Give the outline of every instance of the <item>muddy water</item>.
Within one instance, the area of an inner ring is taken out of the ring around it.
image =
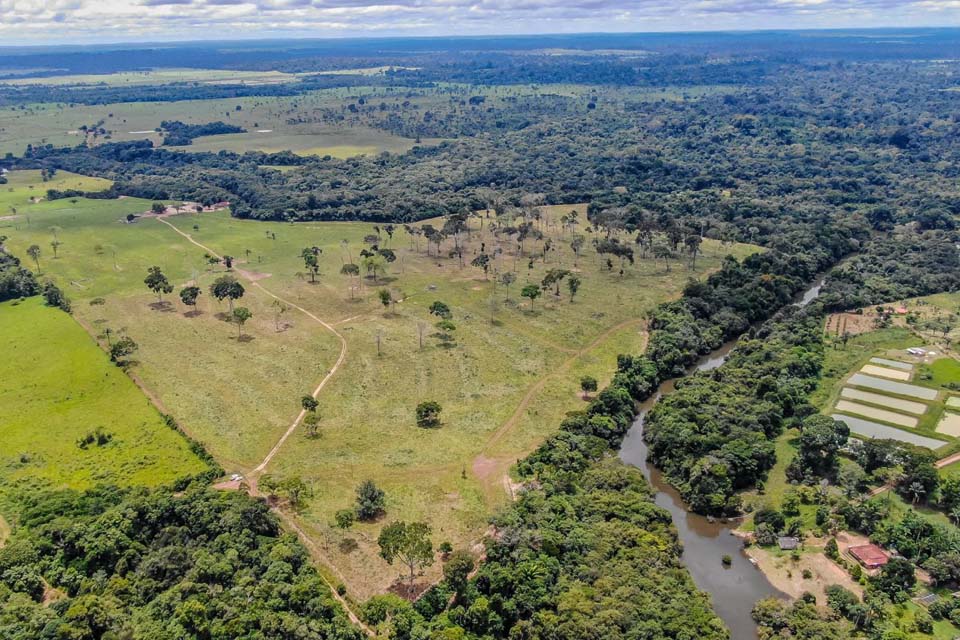
[[[711,595],[715,611],[730,629],[732,640],[754,640],[758,634],[750,613],[756,601],[766,597],[787,597],[770,583],[762,572],[752,565],[743,551],[741,540],[732,534],[737,523],[726,524],[689,512],[676,489],[669,485],[660,471],[647,462],[648,448],[642,437],[644,418],[657,401],[675,391],[675,380],[664,381],[653,396],[641,405],[638,416],[623,442],[619,454],[621,460],[639,468],[657,492],[655,498],[656,504],[670,512],[684,548],[683,560],[698,587]],[[737,343],[735,339],[701,358],[689,372],[713,370],[722,365]],[[803,307],[817,297],[823,284],[823,278],[819,278],[796,301]],[[720,560],[727,554],[733,559],[731,566],[725,567]]]

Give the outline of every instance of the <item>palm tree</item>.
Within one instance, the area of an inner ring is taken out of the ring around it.
[[[37,268],[39,274],[41,270],[40,267],[39,258],[41,254],[40,247],[35,244],[30,246],[27,250],[27,254],[35,261]]]
[[[925,487],[919,482],[914,482],[908,487],[908,492],[912,497],[912,504],[916,504],[926,493]]]

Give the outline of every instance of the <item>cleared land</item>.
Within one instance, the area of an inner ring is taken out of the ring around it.
[[[936,390],[888,380],[858,373],[850,377],[849,384],[911,397],[927,400],[933,400],[937,394]]]
[[[861,368],[862,372],[869,375],[873,375],[900,381],[905,381],[910,379],[910,372],[899,370],[868,364]]]
[[[185,69],[165,68],[146,71],[121,72],[106,74],[84,74],[23,78],[0,80],[0,84],[17,85],[39,85],[56,86],[89,85],[127,86],[172,84],[177,83],[221,84],[228,83],[258,85],[294,82],[300,78],[300,74],[293,74],[276,71],[256,71],[205,69]]]
[[[616,354],[643,348],[642,311],[676,294],[691,271],[675,264],[669,274],[648,258],[627,269],[623,277],[602,267],[591,247],[576,263],[567,233],[554,224],[558,217],[576,208],[584,219],[583,206],[543,207],[543,230],[559,247],[546,264],[537,258],[531,270],[527,261],[539,252],[538,245],[525,248],[526,258],[515,261],[513,245],[476,220],[461,240],[467,264],[485,243],[489,254],[499,245],[505,252],[491,264],[489,275],[446,256],[454,241],[446,240],[440,254],[398,228],[392,240],[381,230],[381,243],[397,252],[398,258],[377,281],[339,276],[340,264],[358,260],[364,236],[374,233],[372,225],[355,223],[274,224],[235,220],[223,215],[201,216],[195,231],[192,216],[175,217],[168,220],[216,252],[237,254],[246,246],[258,260],[257,269],[274,274],[262,285],[336,325],[348,344],[347,361],[320,396],[321,436],[313,440],[297,431],[281,449],[266,471],[280,476],[301,475],[314,487],[314,496],[301,516],[304,526],[316,539],[326,541],[327,553],[347,577],[352,593],[367,595],[388,586],[374,543],[380,524],[361,524],[346,532],[329,526],[334,511],[351,506],[355,485],[370,477],[388,491],[388,517],[431,520],[441,536],[462,544],[482,531],[491,506],[504,500],[507,468],[554,430],[565,412],[584,405],[578,394],[578,378],[589,373],[604,382],[613,372]],[[524,283],[538,283],[549,268],[574,268],[584,284],[572,303],[564,285],[558,298],[549,293],[532,303],[518,295]],[[453,311],[455,345],[445,345],[438,337],[429,308],[433,301],[444,301]],[[419,430],[414,423],[414,406],[421,400],[436,400],[444,407],[442,428]],[[299,255],[303,245],[322,248],[319,283],[311,284]],[[730,251],[741,256],[752,247],[720,247],[709,241],[696,272],[715,268],[719,256]],[[494,271],[516,273],[517,281],[508,288],[495,284]],[[376,295],[383,288],[398,302],[385,310]],[[419,347],[419,326],[423,327],[423,348]],[[350,286],[361,287],[351,301]]]
[[[946,406],[953,408],[960,408],[960,396],[953,396],[948,398],[946,402]]]
[[[292,150],[298,153],[342,157],[386,151],[403,152],[414,146],[415,140],[360,126],[334,125],[304,118],[303,114],[319,108],[338,108],[369,91],[358,88],[349,92],[342,90],[319,91],[296,97],[258,97],[212,100],[189,100],[174,102],[140,102],[97,105],[37,104],[21,108],[0,108],[0,154],[10,153],[21,154],[28,144],[52,144],[56,146],[73,146],[86,141],[91,144],[115,141],[149,139],[159,146],[163,137],[154,131],[165,120],[178,120],[192,125],[220,121],[245,128],[248,133],[198,138],[188,149],[200,151],[230,150],[240,152],[251,150],[275,151]],[[80,128],[98,125],[107,132],[102,135],[88,135]],[[433,144],[436,140],[426,139],[420,144]]]
[[[122,221],[128,213],[138,214],[150,209],[151,202],[137,199],[57,201],[29,204],[27,195],[34,176],[13,173],[8,191],[0,190],[0,202],[13,201],[18,207],[18,219],[0,221],[0,234],[9,235],[8,247],[30,267],[37,267],[25,254],[30,244],[41,246],[40,269],[43,277],[54,278],[74,301],[74,315],[106,345],[108,328],[113,336],[130,335],[140,346],[134,371],[157,396],[167,412],[173,414],[228,467],[243,471],[256,465],[289,425],[297,410],[300,396],[312,389],[337,358],[340,343],[316,323],[290,313],[284,314],[282,331],[275,330],[273,299],[245,282],[247,292],[240,303],[255,314],[244,330],[252,339],[236,340],[237,329],[222,319],[228,304],[218,303],[206,293],[213,280],[226,272],[222,265],[210,265],[198,249],[153,218],[146,218],[129,225]],[[195,314],[182,305],[174,292],[161,306],[143,283],[148,267],[160,265],[172,284],[179,286],[195,281],[204,289]],[[55,232],[62,244],[55,259],[50,245]],[[61,175],[69,184],[74,178]]]
[[[38,486],[84,488],[100,483],[155,486],[205,470],[205,466],[188,448],[187,441],[163,422],[159,413],[135,385],[105,354],[67,313],[44,306],[38,296],[20,303],[10,302],[0,304],[0,392],[0,406],[4,407],[2,424],[3,442],[0,454],[0,485],[9,489],[24,481]],[[77,441],[98,431],[109,438],[108,442],[81,447]]]
[[[891,411],[884,410],[853,402],[842,400],[835,405],[835,410],[845,413],[862,416],[906,427],[915,428],[919,421],[915,418]]]
[[[379,245],[392,248],[398,258],[374,278],[340,274],[343,263],[358,263],[374,226],[360,223],[266,223],[232,219],[224,212],[180,215],[165,220],[215,254],[235,256],[235,273],[248,291],[239,303],[255,312],[244,330],[248,340],[236,341],[236,329],[217,317],[227,307],[211,301],[206,288],[225,268],[209,264],[201,249],[154,217],[123,224],[125,214],[145,212],[151,204],[143,200],[89,201],[29,204],[29,221],[7,221],[0,231],[11,236],[10,249],[22,257],[30,243],[42,246],[41,270],[61,283],[73,299],[77,317],[102,336],[105,328],[132,336],[141,346],[135,371],[158,398],[229,470],[247,473],[260,464],[300,411],[300,396],[312,392],[340,356],[340,341],[315,319],[331,323],[347,342],[344,363],[319,395],[320,435],[312,439],[295,429],[265,470],[278,477],[302,476],[314,493],[298,519],[357,598],[388,588],[392,575],[377,556],[376,537],[383,522],[357,525],[346,531],[329,526],[335,511],[352,506],[356,485],[370,477],[387,491],[387,521],[423,519],[433,524],[437,538],[463,546],[481,535],[491,510],[507,499],[508,467],[555,430],[565,412],[584,406],[578,378],[590,374],[604,383],[613,373],[617,353],[641,351],[645,341],[641,318],[651,306],[678,295],[688,278],[716,269],[724,255],[746,256],[757,248],[706,241],[694,271],[674,260],[670,273],[648,256],[623,271],[607,269],[589,242],[578,259],[569,245],[572,232],[558,224],[559,217],[575,209],[583,222],[586,206],[542,207],[540,229],[556,248],[542,261],[542,241],[529,240],[520,259],[514,241],[494,234],[484,213],[459,240],[465,258],[448,257],[455,241],[446,239],[440,251],[397,227],[392,238],[381,228]],[[162,306],[142,283],[148,267],[157,264],[177,286],[196,280],[203,289],[197,314],[189,313],[172,294]],[[565,283],[532,302],[518,295],[525,284],[539,284],[549,269],[567,269],[583,282],[572,302]],[[421,400],[437,400],[443,408],[441,428],[419,429],[413,411]],[[453,311],[453,341],[442,340],[428,307],[435,301],[444,301]],[[318,282],[312,283],[301,256],[304,246],[321,249]],[[493,257],[488,272],[469,265],[483,244]],[[48,256],[52,225],[58,227],[59,258]],[[272,294],[302,308],[277,314]],[[509,287],[496,283],[495,274],[513,273],[517,280]],[[388,291],[393,302],[385,309],[378,291]]]
[[[841,397],[890,408],[909,413],[918,414],[923,414],[927,409],[927,405],[920,403],[864,391],[847,387],[844,387],[841,391]]]

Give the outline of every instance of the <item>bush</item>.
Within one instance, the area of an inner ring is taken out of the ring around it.
[[[343,529],[348,529],[354,524],[356,516],[356,511],[349,509],[341,509],[336,512],[335,517],[335,523],[338,528]]]
[[[728,567],[732,565],[732,558],[730,555],[726,554],[724,556],[723,554],[721,561],[723,565]]]
[[[356,507],[356,511],[357,517],[361,520],[371,520],[382,514],[385,510],[385,493],[374,484],[372,480],[367,480],[360,485],[357,490]]]
[[[416,418],[417,426],[424,428],[432,428],[441,426],[440,415],[442,408],[439,403],[432,401],[426,401],[418,404],[416,408]]]

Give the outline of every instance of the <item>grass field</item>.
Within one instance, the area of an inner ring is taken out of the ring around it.
[[[260,85],[293,82],[298,81],[299,75],[275,71],[256,71],[205,69],[187,69],[165,68],[145,71],[120,72],[107,74],[92,74],[60,75],[44,77],[18,78],[0,80],[0,84],[17,85],[37,85],[60,86],[83,85],[130,86],[181,83],[220,84],[224,83]]]
[[[204,288],[224,267],[208,267],[203,250],[156,219],[144,218],[131,225],[120,222],[126,212],[144,212],[151,203],[137,200],[44,202],[23,207],[31,219],[0,222],[12,251],[21,256],[29,244],[41,244],[43,273],[58,280],[74,300],[75,314],[97,334],[107,326],[130,335],[141,345],[135,372],[163,403],[231,471],[250,472],[298,414],[300,396],[311,391],[338,358],[339,339],[297,308],[284,312],[277,332],[267,290],[332,324],[348,346],[344,363],[320,394],[320,438],[310,439],[297,429],[265,469],[277,477],[300,476],[313,487],[313,495],[298,521],[317,540],[354,595],[362,598],[389,586],[392,574],[376,556],[375,539],[381,523],[358,525],[346,532],[328,526],[335,511],[351,505],[356,484],[371,477],[387,491],[388,518],[423,519],[434,525],[436,542],[447,539],[460,546],[481,535],[490,511],[506,500],[509,467],[556,429],[565,412],[585,405],[578,393],[580,375],[591,374],[603,383],[612,375],[617,354],[643,349],[642,315],[650,306],[678,295],[688,278],[716,268],[724,254],[746,255],[757,248],[706,242],[695,271],[675,261],[670,272],[648,258],[626,267],[623,276],[607,270],[589,245],[575,266],[568,233],[553,222],[573,206],[543,208],[543,231],[558,246],[545,263],[539,259],[540,243],[528,242],[523,259],[515,259],[513,243],[497,238],[476,220],[464,246],[464,267],[446,254],[453,241],[445,241],[441,258],[426,254],[426,241],[413,242],[401,228],[380,242],[393,248],[398,258],[376,282],[339,275],[342,262],[356,261],[373,226],[359,223],[268,223],[231,219],[225,212],[176,216],[166,220],[214,253],[233,255],[248,292],[241,303],[254,311],[247,343],[234,340],[235,330],[216,318],[217,306],[204,293],[198,317],[186,317],[178,304],[158,311],[142,281],[150,264],[158,264],[177,286],[196,278]],[[584,284],[572,302],[564,286],[558,299],[550,291],[532,304],[518,295],[524,283],[539,283],[548,268],[576,269]],[[438,340],[428,308],[437,299],[453,309],[455,343],[446,346]],[[441,402],[443,427],[427,430],[415,427],[414,405],[427,399]],[[315,285],[303,273],[302,248],[321,247],[321,272]],[[488,280],[480,269],[468,265],[483,242],[488,253],[502,245]],[[514,272],[518,280],[508,289],[494,283],[493,270]],[[47,250],[53,225],[59,226],[60,256],[54,261]],[[376,292],[388,289],[397,303],[385,311]],[[417,335],[420,323],[425,326],[422,349]]]
[[[0,303],[0,349],[5,355],[0,361],[0,406],[4,407],[2,422],[3,447],[0,456],[0,486],[9,490],[22,481],[36,486],[86,488],[98,483],[130,484],[152,486],[166,483],[180,477],[205,471],[206,465],[189,451],[186,440],[164,424],[158,411],[122,371],[114,366],[83,329],[66,312],[44,306],[38,296],[22,302]],[[108,444],[79,448],[77,441],[98,429],[112,437]]]
[[[74,315],[95,334],[103,336],[105,329],[131,336],[140,346],[135,371],[154,392],[168,411],[174,415],[229,468],[246,469],[258,463],[295,417],[299,396],[311,389],[338,357],[338,341],[314,323],[287,317],[291,326],[281,333],[274,330],[270,297],[251,286],[242,303],[255,313],[245,331],[255,337],[245,343],[235,340],[236,329],[216,317],[227,308],[206,295],[201,296],[198,315],[187,318],[175,295],[167,297],[171,305],[160,310],[150,306],[157,299],[142,284],[148,267],[160,265],[172,283],[179,286],[195,279],[205,289],[224,269],[209,266],[201,251],[153,219],[143,219],[132,225],[121,222],[127,213],[143,213],[152,203],[138,199],[58,201],[24,205],[32,179],[16,173],[10,175],[13,191],[0,191],[0,197],[19,204],[17,219],[0,221],[0,234],[11,236],[8,245],[13,253],[25,258],[27,245],[38,244],[43,252],[40,261],[42,275],[57,280],[74,302]],[[53,226],[62,245],[55,260],[50,246]],[[59,173],[69,184],[75,178]],[[103,304],[89,304],[100,297]],[[27,257],[25,265],[35,267]]]
[[[10,153],[21,154],[28,144],[52,144],[56,146],[74,146],[87,140],[91,143],[148,139],[159,145],[163,138],[153,131],[165,120],[179,120],[192,125],[221,120],[246,129],[247,133],[199,138],[187,149],[199,151],[218,151],[222,149],[240,152],[251,150],[277,151],[292,150],[298,153],[345,157],[364,153],[373,154],[383,151],[402,152],[412,147],[416,141],[360,126],[336,126],[302,119],[303,114],[313,109],[343,105],[349,96],[363,95],[371,92],[361,87],[350,91],[340,90],[319,91],[296,97],[256,97],[229,99],[168,102],[140,102],[93,105],[40,104],[17,108],[0,108],[0,154]],[[102,121],[107,135],[88,138],[81,130],[82,125],[90,127]],[[424,139],[422,144],[433,144],[436,140]]]

